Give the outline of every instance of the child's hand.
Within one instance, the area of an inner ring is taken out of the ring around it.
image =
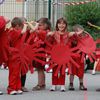
[[[85,31],[81,30],[77,32],[74,32],[78,35],[82,34],[82,33]]]
[[[74,32],[70,32],[69,35],[70,38],[72,36],[76,33]]]
[[[30,24],[37,24],[37,22],[35,21],[31,21]]]
[[[47,36],[51,36],[55,33],[53,32],[49,32],[48,31]]]
[[[4,17],[4,18],[6,22],[7,25],[10,21],[10,19],[8,17]]]

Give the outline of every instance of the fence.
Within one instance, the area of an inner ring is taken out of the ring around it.
[[[49,17],[51,18],[51,22],[54,24],[59,17],[63,17],[64,15],[64,7],[66,6],[62,5],[53,5],[53,2],[59,3],[60,2],[64,3],[65,2],[80,1],[84,1],[86,0],[6,0],[2,3],[4,4],[0,4],[0,15],[8,16],[8,17],[12,19],[13,17],[18,16],[23,16],[27,18],[29,20],[33,20],[33,19],[37,20],[42,17]],[[100,0],[97,0],[98,3],[100,3]],[[50,1],[51,1],[51,5],[49,5]],[[50,12],[51,10],[51,14]]]

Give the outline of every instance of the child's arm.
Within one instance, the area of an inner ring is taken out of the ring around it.
[[[88,24],[89,25],[100,30],[100,27],[92,24],[89,22],[87,22]]]
[[[53,32],[49,32],[48,31],[47,36],[51,36],[55,33]]]
[[[71,37],[76,33],[74,32],[70,32],[69,35],[69,37]]]
[[[21,34],[24,34],[27,30],[27,26],[29,25],[25,24],[24,25],[24,26],[21,32]]]
[[[38,27],[39,23],[35,22],[34,21],[35,25],[34,27],[31,22],[27,22],[28,25],[31,29],[31,33],[38,29]]]

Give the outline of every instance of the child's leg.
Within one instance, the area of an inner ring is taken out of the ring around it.
[[[79,78],[80,85],[79,89],[81,90],[85,90],[86,92],[87,88],[84,86],[83,81],[83,77],[81,78]]]
[[[23,93],[21,84],[21,80],[20,76],[18,76],[17,81],[17,94],[22,94]]]
[[[33,90],[41,90],[45,89],[45,77],[44,68],[40,68],[38,69],[37,67],[38,79],[38,85],[32,88],[34,89],[31,90],[35,91]],[[41,67],[43,67],[42,65]]]
[[[60,73],[58,84],[61,85],[65,85],[65,74],[63,75]]]
[[[62,74],[62,68],[60,71],[59,81],[58,79],[58,84],[61,85],[61,90],[63,93],[66,89],[65,88],[65,74],[66,73]]]
[[[59,75],[55,76],[55,73],[57,69],[56,66],[54,69],[53,67],[52,78],[52,85],[58,85],[58,76]]]
[[[8,90],[8,94],[16,94],[19,87],[20,90],[21,88],[20,86],[16,86],[22,83],[21,82],[20,80],[19,82],[20,78],[20,68],[18,64],[16,62],[16,64],[11,61],[10,63],[9,61],[9,83]]]
[[[45,76],[44,69],[39,69],[38,72],[38,85],[43,86],[41,85],[45,85]]]
[[[94,64],[94,65],[92,72],[93,76],[95,73],[96,68],[99,61],[99,59],[97,59]]]
[[[71,74],[69,78],[71,79],[69,79],[70,81],[69,90],[75,90],[73,85],[74,79],[74,75]]]
[[[26,77],[26,73],[25,75],[21,75],[21,81],[22,91],[24,92],[28,92],[28,90],[29,89],[25,88]]]
[[[56,66],[54,69],[53,67],[52,74],[52,87],[50,89],[51,91],[55,91],[56,87],[58,84],[58,76],[59,75],[55,76],[55,73],[57,69]]]
[[[21,75],[21,86],[24,87],[25,85],[26,77],[26,73],[25,75]]]

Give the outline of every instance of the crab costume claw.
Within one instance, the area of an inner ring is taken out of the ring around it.
[[[96,48],[96,44],[92,37],[88,34],[84,35],[86,36],[80,37],[78,36],[76,37],[78,41],[78,44],[77,45],[79,49],[77,52],[77,53],[81,53],[82,54],[81,59],[81,63],[83,61],[85,56],[88,55],[89,58],[92,63],[95,59],[96,60],[95,52]]]
[[[18,48],[13,47],[9,47],[9,50],[11,57],[10,61],[11,59],[14,63],[15,62],[17,61],[18,65],[22,68],[22,74],[24,74],[28,72],[29,69],[32,74],[34,71],[34,66],[32,66],[32,61],[34,60],[42,64],[43,65],[45,65],[45,61],[44,61],[38,58],[42,58],[40,57],[45,58],[46,58],[46,56],[43,48],[41,47],[42,48],[38,47],[42,44],[43,44],[40,40],[31,45],[27,42],[24,42],[25,37],[22,37],[19,45]]]
[[[47,72],[55,67],[57,67],[56,71],[55,72],[55,76],[57,76],[57,75],[62,68],[62,74],[66,74],[65,73],[66,68],[70,67],[70,66],[72,63],[76,65],[76,67],[80,68],[78,67],[81,67],[75,62],[73,58],[76,57],[80,56],[76,53],[74,51],[78,49],[76,48],[71,48],[67,45],[60,43],[59,43],[55,45],[51,45],[50,43],[49,47],[50,48],[46,50],[46,54],[47,53],[49,57],[51,57],[50,61],[48,62],[50,66],[48,66],[50,67],[46,69]]]

